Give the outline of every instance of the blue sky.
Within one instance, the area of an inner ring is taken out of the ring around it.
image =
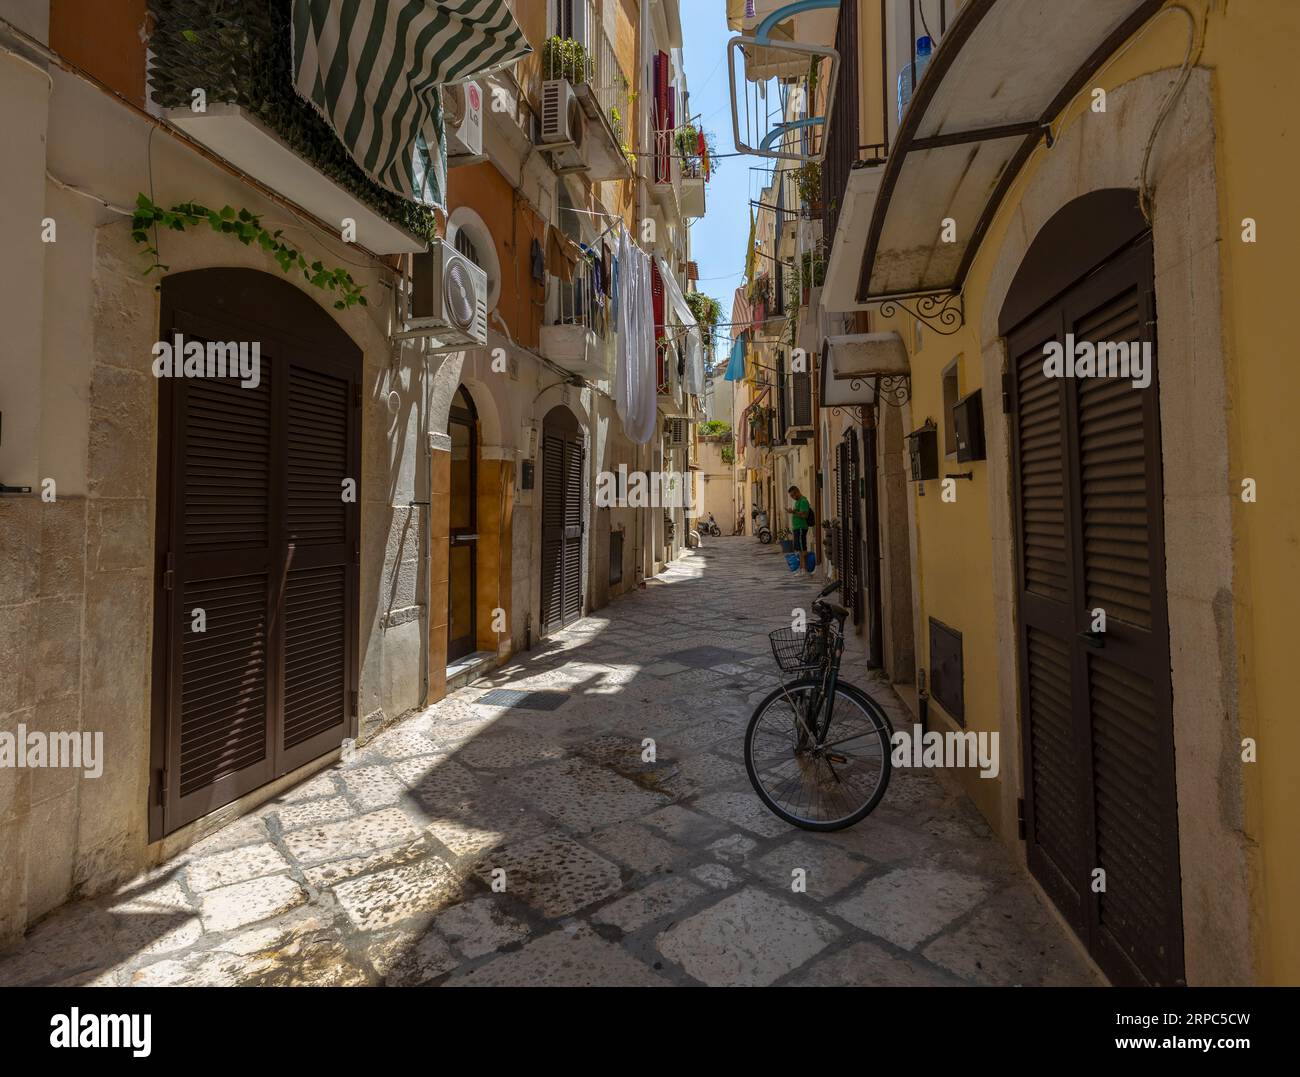
[[[753,156],[724,157],[707,190],[707,215],[692,226],[692,258],[700,265],[699,289],[722,301],[724,321],[730,321],[732,297],[743,276],[744,247],[749,231],[749,199],[756,198],[763,183],[761,174],[750,169],[768,162]],[[692,114],[701,115],[701,126],[714,133],[718,154],[735,153],[731,119],[725,44],[733,34],[726,25],[724,0],[687,0],[681,4],[684,40],[683,52]]]

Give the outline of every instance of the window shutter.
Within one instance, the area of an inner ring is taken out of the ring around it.
[[[792,373],[792,426],[797,427],[812,427],[811,374],[806,371]]]

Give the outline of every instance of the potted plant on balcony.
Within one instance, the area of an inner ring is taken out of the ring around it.
[[[821,219],[823,214],[822,197],[822,174],[820,162],[808,161],[801,165],[796,171],[795,179],[799,195],[810,219],[814,220]]]
[[[823,287],[825,276],[825,260],[823,247],[819,243],[815,249],[805,252],[802,257],[797,273],[801,285],[802,297],[802,305],[809,305],[811,288]]]
[[[574,40],[553,35],[544,42],[541,59],[543,80],[566,79],[575,87],[588,81],[591,71],[592,61],[582,44]]]

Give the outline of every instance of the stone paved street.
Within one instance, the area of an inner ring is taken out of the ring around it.
[[[930,774],[897,770],[884,802],[866,821],[835,835],[815,835],[790,828],[762,807],[745,777],[741,737],[752,707],[776,682],[766,634],[813,598],[816,586],[806,577],[790,579],[779,551],[736,537],[686,555],[663,575],[488,677],[384,732],[360,751],[107,898],[76,902],[47,917],[0,959],[0,983],[88,984],[831,985],[1086,984],[1099,982],[968,800]],[[879,696],[897,723],[909,721],[895,696],[852,658],[843,674]],[[506,705],[495,689],[544,694]],[[792,871],[806,871],[807,893],[792,893]],[[657,743],[657,762],[641,762],[643,739]],[[491,889],[503,869],[507,889]]]

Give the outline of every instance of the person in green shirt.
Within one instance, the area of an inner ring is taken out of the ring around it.
[[[795,502],[791,511],[791,526],[795,550],[804,551],[808,550],[807,539],[807,533],[812,512],[810,503],[807,498],[803,496],[798,486],[791,486],[788,491],[789,496]]]

